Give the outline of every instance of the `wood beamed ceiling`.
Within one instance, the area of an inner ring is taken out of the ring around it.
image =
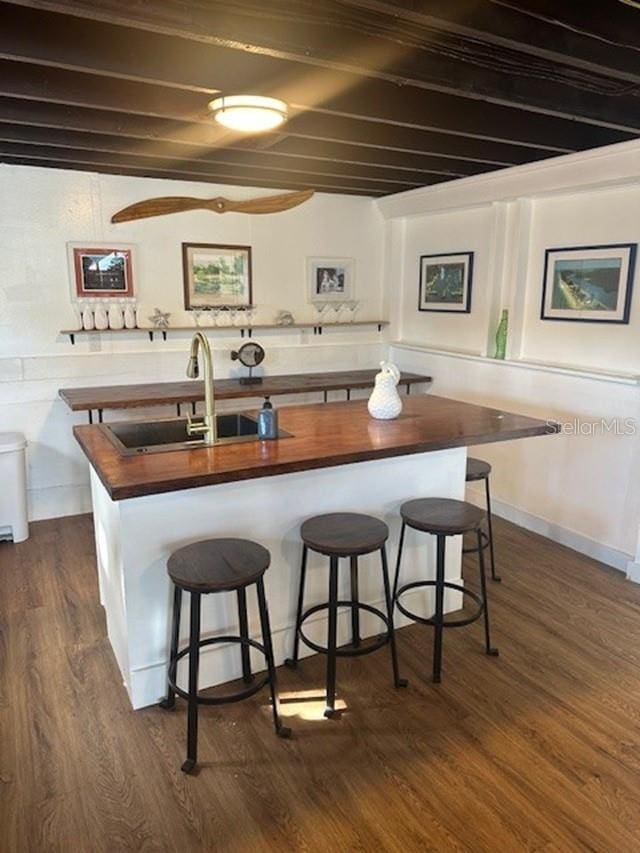
[[[549,0],[289,0],[211,2],[95,0],[0,2],[0,162],[285,189],[313,187],[320,191],[379,196],[631,139],[640,135],[640,10],[619,0],[556,3]],[[218,92],[263,94],[281,98],[291,105],[291,119],[278,132],[244,137],[214,125],[206,105]]]

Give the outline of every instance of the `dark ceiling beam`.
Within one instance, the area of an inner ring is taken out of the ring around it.
[[[217,4],[215,10],[200,3],[183,4],[168,0],[159,0],[125,7],[117,0],[96,4],[90,0],[36,0],[22,4],[101,20],[175,36],[211,46],[229,46],[237,50],[328,69],[345,71],[406,86],[413,86],[562,117],[567,117],[625,130],[630,115],[638,106],[628,94],[629,80],[615,82],[604,67],[599,72],[574,69],[563,52],[553,53],[553,60],[534,56],[514,47],[493,51],[491,37],[482,31],[467,35],[460,31],[451,34],[451,17],[466,20],[478,9],[493,10],[490,33],[500,30],[502,16],[514,16],[507,1],[498,9],[490,1],[448,3],[448,14],[444,14],[441,3],[428,4],[430,15],[411,15],[413,4],[352,2],[277,0],[265,8],[247,0],[238,0],[232,6]],[[574,40],[590,42],[594,39],[574,34]],[[630,63],[637,85],[640,78]]]
[[[51,159],[38,155],[16,155],[3,153],[0,149],[0,164],[86,172],[91,172],[114,175],[156,178],[165,180],[188,181],[196,180],[200,183],[226,184],[230,183],[234,186],[256,187],[255,182],[248,179],[235,179],[230,182],[219,178],[211,180],[186,176],[182,173],[156,169],[151,166],[120,166],[98,161],[94,162],[63,161],[59,159]],[[341,195],[350,195],[380,197],[386,194],[378,190],[374,191],[355,190],[350,188],[324,188],[318,191],[325,193],[337,193]],[[285,183],[279,182],[275,183],[264,180],[258,185],[263,189],[292,190],[308,188],[308,186],[289,181]]]
[[[387,183],[365,178],[341,176],[321,176],[302,173],[275,171],[263,168],[243,167],[228,165],[212,165],[196,162],[186,162],[169,158],[162,160],[140,154],[125,154],[58,147],[51,145],[21,145],[16,143],[0,142],[0,158],[4,156],[16,158],[25,157],[63,163],[85,164],[87,168],[98,165],[107,165],[122,169],[125,174],[128,169],[145,169],[160,173],[166,172],[172,175],[179,175],[182,180],[278,187],[314,188],[319,191],[336,192],[348,189],[365,193],[387,194],[410,189],[420,184],[400,181]]]
[[[264,150],[271,155],[282,157],[298,156],[313,159],[328,159],[339,162],[364,163],[400,172],[404,170],[428,172],[443,175],[447,174],[451,177],[478,174],[487,171],[487,163],[466,162],[436,155],[425,155],[380,148],[374,148],[322,140],[306,139],[284,134]],[[491,169],[495,169],[507,164],[492,163]]]
[[[283,177],[299,174],[306,179],[315,181],[324,177],[336,178],[363,179],[382,184],[381,189],[385,189],[384,184],[419,186],[434,180],[450,179],[461,176],[454,173],[437,173],[404,169],[391,170],[364,163],[352,163],[285,155],[280,156],[267,152],[262,152],[224,149],[214,152],[209,151],[193,153],[193,149],[178,145],[120,137],[13,125],[0,122],[0,142],[25,145],[46,145],[58,148],[148,157],[161,161],[159,165],[175,160],[175,171],[179,170],[178,164],[207,172],[232,169],[238,167],[251,170],[265,170],[283,173]]]
[[[166,124],[158,122],[158,127],[150,127],[139,119],[134,123],[126,113],[94,112],[80,108],[16,101],[0,97],[0,120],[4,134],[11,134],[14,140],[45,137],[64,133],[70,140],[75,135],[84,138],[87,149],[93,147],[89,137],[113,140],[113,144],[129,150],[172,150],[184,159],[216,155],[233,162],[245,154],[252,155],[275,166],[285,167],[289,163],[306,161],[310,170],[317,162],[321,168],[327,163],[346,164],[352,166],[364,166],[384,172],[410,172],[422,175],[423,179],[434,172],[451,177],[474,174],[486,171],[486,165],[462,162],[434,156],[322,141],[300,139],[292,137],[274,138],[274,143],[265,149],[247,145],[217,148],[203,134],[199,136],[182,131],[182,126],[177,123],[173,131],[167,129]],[[186,132],[192,129],[188,126],[184,126]]]
[[[451,161],[453,169],[470,168],[466,163],[482,167],[478,171],[529,162],[554,154],[566,153],[560,148],[533,149],[411,128],[399,129],[393,125],[314,113],[304,113],[287,122],[286,137],[292,146],[309,143],[319,146],[346,146],[362,149],[362,156],[373,161],[404,162],[418,166],[430,157]],[[223,143],[210,119],[199,123],[152,117],[114,110],[91,108],[36,100],[36,94],[44,88],[38,66],[20,66],[0,60],[0,91],[18,93],[18,97],[0,97],[0,118],[6,122],[128,136],[144,139],[156,139],[208,148]],[[239,140],[230,140],[228,144],[262,149],[278,143],[283,134],[266,134]]]
[[[498,48],[513,50],[585,71],[636,84],[640,77],[637,50],[639,46],[637,11],[613,0],[604,5],[601,0],[583,0],[579,2],[551,0],[449,0],[431,0],[427,3],[416,0],[343,0],[344,5],[362,8],[374,13],[382,13],[419,26],[425,26],[471,38],[477,38]],[[607,37],[602,38],[601,27],[608,31]]]
[[[519,108],[491,104],[490,128],[487,121],[487,104],[478,96],[465,97],[378,80],[365,79],[361,75],[325,68],[321,69],[249,51],[194,43],[189,41],[71,16],[33,10],[6,4],[0,31],[0,55],[9,58],[90,71],[131,80],[161,82],[164,88],[185,86],[181,93],[190,105],[197,94],[202,96],[202,112],[206,112],[206,102],[215,89],[231,91],[251,90],[275,95],[302,109],[373,119],[402,126],[421,127],[521,144],[549,144],[550,140],[567,150],[580,150],[631,138],[640,127],[632,124],[624,131],[582,123],[579,118],[569,113],[566,119],[547,114],[524,112]],[[150,103],[147,111],[154,115],[163,114],[160,104]],[[167,93],[167,114],[172,115],[174,99]],[[184,112],[193,115],[193,108],[187,105]]]

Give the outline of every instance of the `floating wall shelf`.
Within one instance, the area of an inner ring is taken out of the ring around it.
[[[355,327],[376,326],[379,332],[389,323],[384,320],[365,320],[361,321],[338,323],[295,323],[287,325],[277,324],[253,324],[249,326],[171,326],[165,329],[157,328],[114,329],[97,330],[71,329],[61,330],[60,334],[69,337],[71,344],[75,344],[75,338],[79,335],[97,335],[148,334],[150,341],[154,340],[155,335],[161,335],[163,340],[167,340],[168,334],[174,332],[191,332],[200,331],[210,334],[220,331],[226,332],[230,331],[240,333],[240,337],[252,337],[253,330],[276,330],[287,331],[291,329],[312,329],[314,334],[321,335],[324,328],[334,328],[347,329]]]

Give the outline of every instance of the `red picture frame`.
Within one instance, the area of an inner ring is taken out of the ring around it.
[[[76,298],[107,298],[111,297],[128,298],[133,297],[134,293],[132,250],[116,247],[110,248],[74,247],[73,252],[73,261],[75,277]]]

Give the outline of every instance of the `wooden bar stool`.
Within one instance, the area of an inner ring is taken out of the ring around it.
[[[485,516],[484,511],[469,503],[450,499],[428,498],[407,501],[401,507],[402,524],[394,583],[393,599],[400,612],[414,621],[434,626],[433,681],[438,684],[441,680],[442,654],[442,637],[444,628],[461,627],[472,623],[484,614],[485,650],[488,655],[497,656],[499,651],[491,646],[488,604],[486,585],[484,553],[480,540],[481,525]],[[473,531],[477,536],[480,576],[481,596],[459,585],[445,580],[445,547],[447,537],[466,534]],[[406,526],[436,536],[436,579],[412,582],[399,587],[399,578]],[[433,616],[428,618],[411,613],[401,602],[401,596],[413,588],[435,587],[435,611]],[[477,611],[470,617],[444,620],[444,595],[445,589],[456,590],[471,598],[477,605]]]
[[[395,687],[406,687],[407,681],[399,676],[393,621],[393,609],[385,545],[389,535],[387,524],[369,515],[353,513],[333,513],[313,517],[304,522],[301,528],[303,547],[295,632],[292,658],[285,660],[286,665],[295,668],[298,662],[300,638],[310,648],[327,656],[326,693],[325,718],[335,715],[336,657],[353,656],[371,653],[386,644],[390,645],[393,676]],[[358,556],[380,551],[386,610],[386,614],[370,605],[360,602],[358,586]],[[311,550],[330,557],[329,600],[304,610],[304,596],[308,551]],[[313,614],[328,609],[328,638],[326,647],[311,641],[303,632],[303,622]],[[376,640],[365,645],[361,644],[359,614],[362,609],[377,616],[386,627],[385,633]],[[351,611],[352,648],[337,648],[337,615],[339,607],[348,607]],[[346,557],[350,560],[351,599],[338,601],[338,581],[339,559]]]
[[[481,531],[482,548],[489,547],[491,566],[491,577],[494,582],[501,582],[501,577],[496,574],[492,525],[491,497],[490,492],[490,474],[492,469],[490,464],[486,461],[471,457],[467,458],[466,478],[466,482],[472,482],[484,480],[485,486],[487,529],[488,533]],[[463,553],[470,553],[477,550],[477,545],[463,548]]]
[[[251,696],[269,684],[271,692],[273,715],[276,732],[280,737],[289,737],[290,729],[281,723],[281,719],[267,603],[264,589],[263,576],[270,563],[270,554],[263,546],[249,540],[228,538],[221,538],[195,542],[174,552],[168,560],[167,570],[174,587],[172,631],[167,697],[159,704],[166,709],[174,709],[176,694],[188,701],[187,757],[181,769],[188,774],[195,768],[197,757],[198,704],[216,705],[240,701]],[[201,647],[223,643],[235,643],[240,645],[244,682],[252,685],[246,690],[220,697],[205,697],[198,694],[199,655]],[[237,591],[240,635],[200,639],[201,595]],[[249,638],[246,599],[246,587],[256,585],[261,624],[262,644]],[[190,630],[189,645],[179,652],[180,619],[183,590],[190,592]],[[267,665],[267,675],[254,683],[249,660],[250,646],[264,655]],[[189,682],[187,692],[176,685],[177,663],[185,655],[189,655]]]

